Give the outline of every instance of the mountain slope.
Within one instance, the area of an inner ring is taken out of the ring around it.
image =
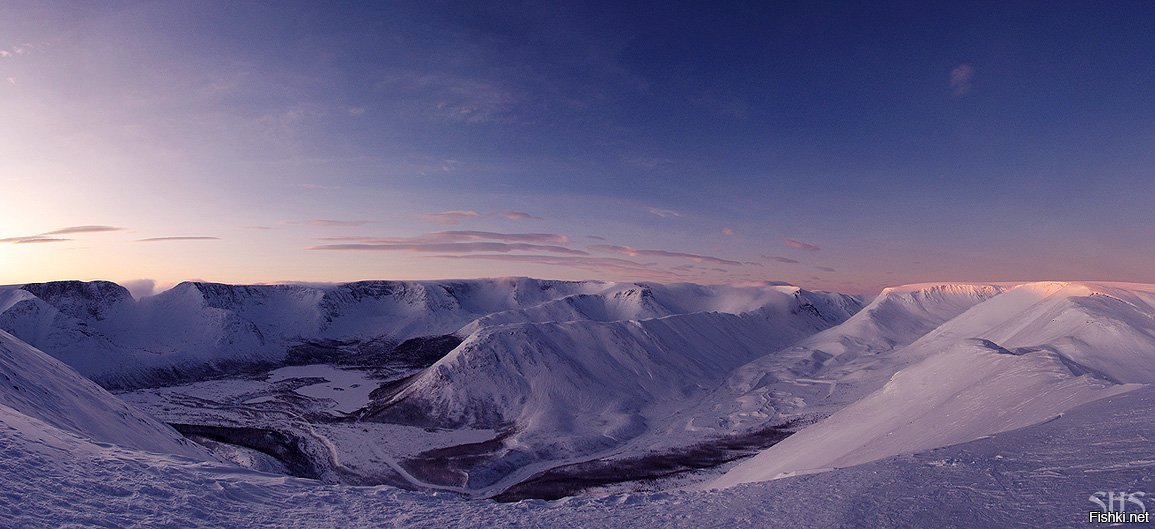
[[[710,485],[721,487],[801,472],[859,464],[888,456],[958,443],[1043,421],[1079,404],[1136,388],[1133,383],[1155,383],[1151,367],[1155,356],[1155,285],[1043,282],[1019,285],[974,306],[879,361],[874,367],[892,374],[882,387],[738,466]]]
[[[134,409],[67,366],[4,332],[0,332],[0,404],[17,413],[29,416],[57,428],[103,443],[112,443],[126,447],[161,453],[175,454],[204,459],[208,458],[207,453],[185,439],[173,429]]]
[[[808,419],[827,414],[857,400],[881,386],[893,372],[891,354],[974,306],[1004,292],[1011,285],[994,283],[924,283],[884,289],[877,297],[842,323],[804,338],[785,349],[773,351],[735,369],[718,389],[683,414],[688,417],[686,428],[731,433],[755,430],[774,423],[784,423],[796,418]]]
[[[462,486],[487,487],[531,462],[590,456],[630,442],[667,424],[678,410],[717,386],[734,367],[844,320],[856,309],[856,299],[834,294],[806,292],[796,287],[764,286],[742,290],[696,287],[694,297],[649,286],[625,291],[633,305],[618,304],[616,315],[652,317],[614,321],[575,318],[568,321],[524,322],[547,315],[573,316],[564,301],[513,314],[499,313],[466,338],[455,350],[370,409],[364,418],[390,422],[422,421],[431,426],[484,428],[504,431],[508,437],[480,463],[467,470]],[[670,311],[723,307],[742,312],[730,313],[711,311],[666,315]],[[574,298],[587,307],[593,305],[587,297]],[[689,302],[675,308],[677,299]],[[616,292],[608,300],[619,301]],[[594,306],[604,310],[604,301]]]
[[[0,328],[70,364],[85,375],[109,387],[132,387],[160,383],[172,378],[231,369],[237,366],[283,362],[292,349],[318,345],[330,355],[389,351],[391,347],[410,338],[451,334],[477,319],[495,313],[533,307],[553,300],[574,296],[612,293],[641,287],[637,285],[596,282],[545,281],[522,277],[460,281],[370,281],[324,286],[288,285],[229,285],[188,281],[160,294],[134,301],[126,289],[113,283],[67,281],[0,287]]]

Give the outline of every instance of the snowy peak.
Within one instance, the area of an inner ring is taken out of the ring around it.
[[[118,311],[122,311],[133,304],[133,298],[127,289],[115,283],[104,281],[83,282],[79,281],[58,281],[45,283],[36,283],[21,285],[19,289],[27,292],[44,301],[66,315],[78,319],[104,320],[113,315]]]
[[[747,287],[556,281],[519,278],[440,281],[365,281],[334,285],[232,285],[204,282],[184,282],[165,292],[135,301],[126,289],[109,282],[60,282],[0,288],[0,327],[110,387],[136,387],[250,365],[283,362],[291,349],[322,344],[321,350],[336,351],[331,344],[338,344],[342,351],[383,351],[408,339],[456,334],[463,338],[486,326],[553,321],[626,321],[712,311],[736,314],[785,307],[816,312],[839,322],[857,308],[857,299],[833,294],[804,292],[796,287],[765,285]]]

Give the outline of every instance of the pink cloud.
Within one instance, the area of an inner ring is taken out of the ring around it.
[[[328,227],[358,227],[377,223],[377,221],[365,220],[344,220],[322,219],[314,219],[306,222],[308,224],[313,226]]]
[[[83,226],[76,226],[68,227],[44,233],[43,235],[57,235],[83,233],[92,233],[103,232],[122,231],[126,228],[98,225],[85,225]]]
[[[425,214],[421,215],[421,219],[427,222],[442,224],[446,224],[455,225],[466,219],[471,219],[480,216],[478,212],[471,210],[463,211],[448,211]]]
[[[384,237],[350,236],[323,237],[316,240],[355,242],[370,244],[413,244],[459,242],[490,240],[513,242],[563,244],[568,244],[569,238],[563,234],[540,233],[504,233],[477,231],[441,231],[410,237]]]
[[[0,239],[0,243],[25,244],[62,242],[74,240],[73,239],[49,237],[33,236],[29,236],[25,237],[16,237]]]
[[[310,250],[381,251],[443,252],[448,253],[494,252],[528,251],[533,252],[541,252],[571,255],[590,255],[586,252],[560,246],[522,243],[484,242],[458,242],[456,243],[389,243],[377,244],[369,243],[341,244],[321,245],[308,248]]]
[[[950,86],[954,96],[959,97],[967,95],[971,90],[973,77],[975,72],[973,66],[967,63],[963,63],[954,68],[950,73]]]
[[[138,239],[137,242],[153,242],[176,241],[196,241],[219,240],[219,237],[205,236],[169,236],[167,237],[157,237],[141,239]]]
[[[734,266],[743,266],[740,262],[711,256],[662,250],[640,250],[628,246],[610,245],[592,245],[587,248],[593,250],[608,253],[613,253],[630,256],[646,256],[659,257],[682,258],[688,259],[698,262],[704,262]]]
[[[438,255],[432,257],[447,259],[472,259],[555,266],[561,266],[583,270],[601,274],[619,274],[629,278],[673,281],[684,280],[686,276],[667,270],[659,269],[652,263],[640,263],[629,260],[614,258],[580,257],[568,257],[537,255],[514,255],[481,254],[477,255]]]
[[[785,238],[784,241],[787,245],[795,249],[806,251],[816,251],[821,250],[819,246],[809,243],[789,238]]]
[[[799,261],[792,259],[783,257],[775,256],[761,255],[765,259],[787,264],[798,264]]]
[[[728,227],[724,227],[721,231],[723,235],[730,236],[734,236],[735,234],[734,230],[732,228]]]
[[[0,243],[26,244],[31,243],[41,243],[62,242],[72,240],[68,238],[55,237],[60,235],[108,232],[126,230],[124,228],[100,225],[83,225],[67,227],[42,233],[36,235],[12,237],[0,239]]]
[[[542,217],[535,216],[525,212],[508,210],[501,213],[501,215],[507,219],[512,220],[543,220]]]

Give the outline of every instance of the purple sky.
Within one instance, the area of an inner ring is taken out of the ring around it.
[[[337,6],[313,2],[17,2],[0,4],[0,283],[97,278],[164,286],[184,279],[254,282],[456,278],[519,275],[552,278],[707,282],[787,281],[811,288],[868,293],[886,285],[936,280],[1092,279],[1155,282],[1155,4],[1148,2],[961,3],[932,8],[914,3],[802,3],[797,6],[660,2],[555,3],[391,2]]]

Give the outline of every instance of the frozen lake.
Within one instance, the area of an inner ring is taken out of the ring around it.
[[[340,369],[330,365],[318,364],[314,365],[284,367],[271,372],[268,381],[273,382],[295,378],[324,378],[325,382],[301,387],[293,390],[297,393],[312,398],[333,400],[336,404],[332,410],[345,414],[352,413],[368,404],[370,399],[370,393],[378,387],[378,381],[369,378],[365,372],[360,371]]]

